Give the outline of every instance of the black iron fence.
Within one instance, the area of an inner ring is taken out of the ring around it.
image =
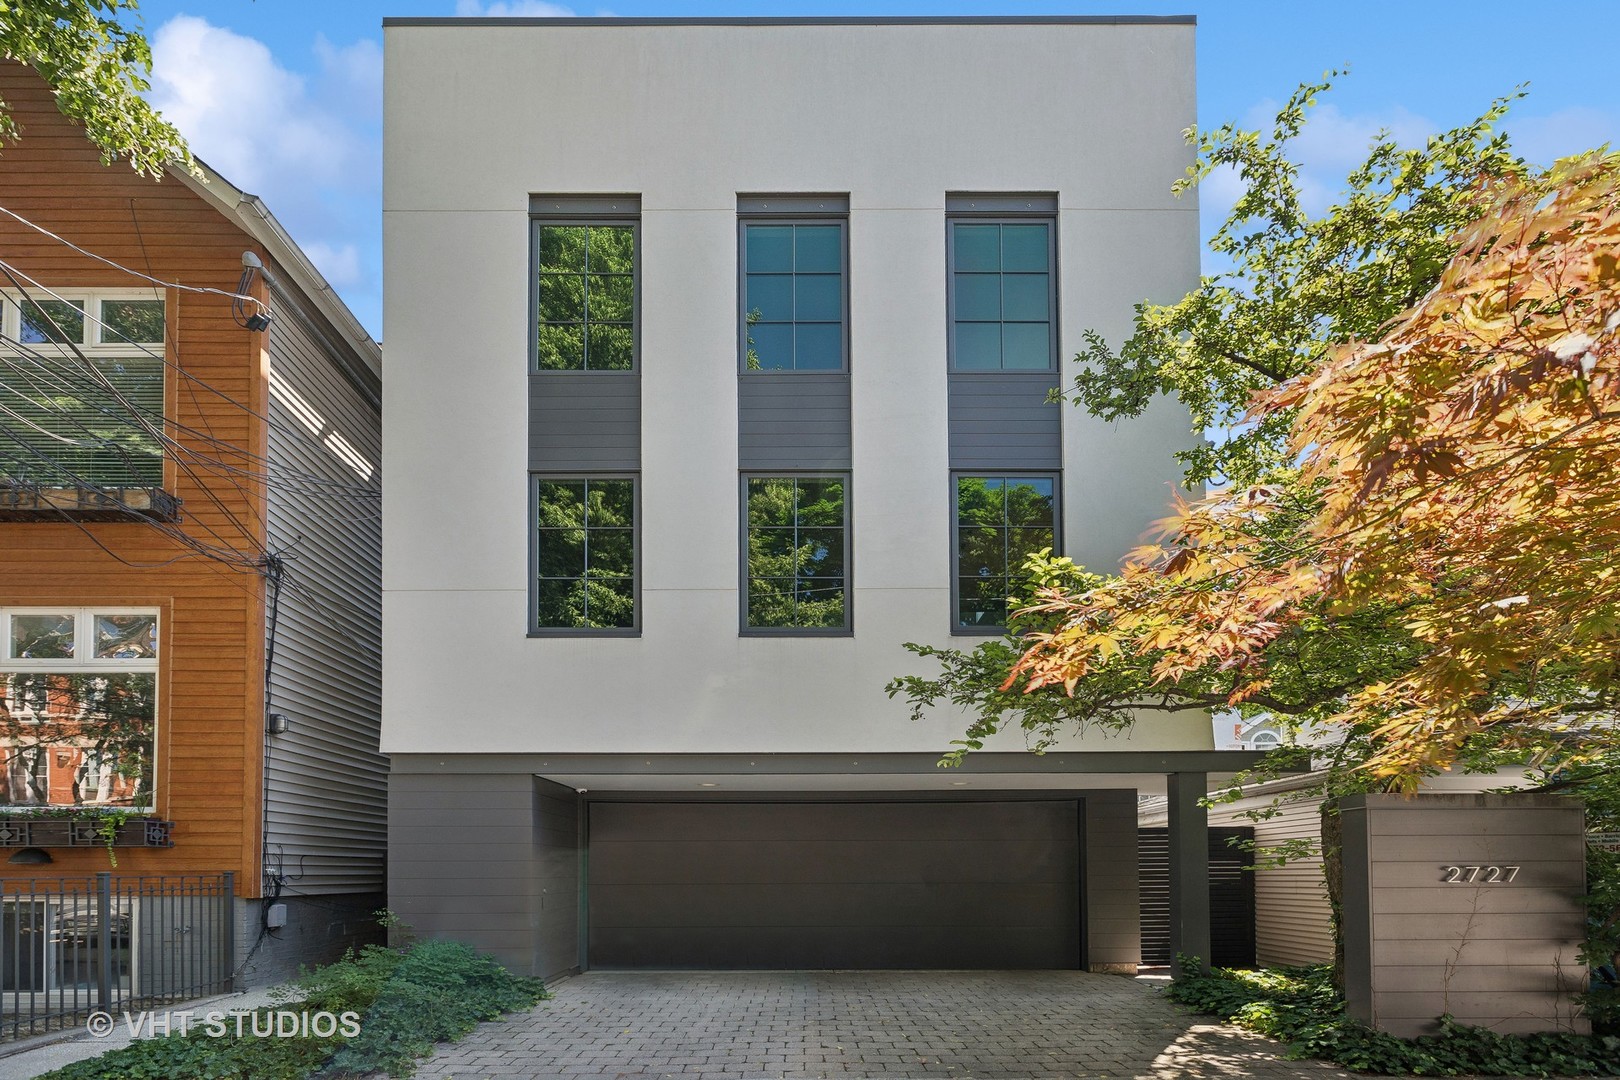
[[[91,876],[0,880],[0,1041],[78,1025],[95,1011],[119,1014],[231,991],[234,966],[234,874],[139,876],[102,873]]]

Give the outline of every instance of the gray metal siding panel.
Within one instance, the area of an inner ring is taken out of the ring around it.
[[[640,377],[636,373],[574,372],[544,372],[530,374],[529,468],[533,471],[637,470],[640,466]]]
[[[590,809],[590,954],[592,966],[827,968],[1074,967],[1078,960],[1078,818],[1073,801],[1000,803],[597,803]]]
[[[744,470],[792,469],[848,469],[852,467],[850,381],[848,373],[821,374],[752,372],[739,375],[739,467]]]
[[[532,864],[533,888],[537,909],[535,972],[546,979],[579,969],[579,881],[580,859],[579,843],[580,797],[574,790],[540,778],[534,778],[535,855]]]
[[[1062,463],[1060,406],[1046,402],[1048,392],[1059,383],[1053,372],[997,372],[981,373],[951,372],[948,377],[950,467],[957,470],[978,469],[1061,469]]]
[[[389,790],[389,904],[418,936],[453,938],[491,953],[517,973],[537,976],[538,882],[536,779],[528,774],[392,774]]]
[[[268,449],[273,471],[328,480],[332,494],[318,494],[307,479],[286,479],[269,487],[267,525],[268,549],[288,555],[277,617],[274,660],[270,678],[271,710],[290,717],[290,731],[268,738],[265,863],[292,878],[301,893],[379,892],[384,883],[386,761],[377,749],[381,710],[380,577],[380,418],[374,388],[358,387],[300,318],[278,318],[270,334],[269,351],[273,373]],[[338,436],[373,467],[368,477],[332,448],[330,438]],[[316,417],[295,415],[285,401],[289,388]],[[315,433],[307,425],[316,418],[323,426]]]
[[[1133,973],[1141,957],[1138,880],[1138,836],[1135,791],[1088,793],[1084,801],[1085,825],[1084,875],[1086,939],[1086,962],[1091,969],[1124,968]]]

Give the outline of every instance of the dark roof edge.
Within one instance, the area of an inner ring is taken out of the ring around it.
[[[939,775],[940,752],[891,752],[789,752],[562,753],[556,754],[480,752],[462,753],[407,752],[390,754],[393,773],[477,772],[588,775],[682,775],[695,773],[740,775],[843,774],[849,775],[918,773]],[[1117,751],[1077,750],[1044,752],[980,750],[967,755],[959,769],[963,774],[986,773],[1163,773],[1178,772],[1235,773],[1258,764],[1269,751],[1213,750]],[[1309,772],[1308,765],[1284,771]]]
[[[383,28],[398,27],[550,26],[565,27],[625,26],[762,26],[921,25],[1196,25],[1196,15],[953,16],[793,17],[740,17],[724,18],[684,17],[647,18],[592,17],[549,18],[541,17],[384,17]]]

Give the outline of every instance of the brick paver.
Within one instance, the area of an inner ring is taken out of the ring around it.
[[[443,1047],[416,1075],[443,1080],[498,1078],[704,1077],[713,1080],[808,1080],[812,1078],[1003,1078],[1019,1080],[1254,1077],[1263,1080],[1346,1078],[1349,1074],[1318,1064],[1282,1060],[1275,1042],[1186,1014],[1164,998],[1161,986],[1113,975],[1044,972],[592,972],[559,982],[552,998],[527,1014],[484,1025],[460,1043]]]

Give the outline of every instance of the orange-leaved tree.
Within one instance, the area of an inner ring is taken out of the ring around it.
[[[1620,155],[1595,153],[1560,162],[1546,174],[1481,182],[1477,217],[1456,236],[1455,253],[1429,295],[1388,324],[1379,341],[1342,345],[1318,368],[1255,398],[1256,419],[1289,412],[1298,475],[1285,484],[1224,491],[1184,506],[1166,523],[1163,542],[1134,553],[1121,574],[1084,591],[1054,587],[1040,590],[1028,616],[1036,626],[1002,690],[1032,695],[1076,690],[1120,665],[1147,662],[1157,684],[1219,684],[1233,704],[1265,696],[1273,685],[1275,644],[1308,626],[1373,610],[1394,618],[1413,646],[1394,675],[1347,688],[1333,705],[1334,718],[1371,735],[1368,769],[1390,786],[1405,786],[1453,760],[1482,732],[1499,746],[1560,750],[1564,762],[1578,758],[1620,711],[1620,252]]]

